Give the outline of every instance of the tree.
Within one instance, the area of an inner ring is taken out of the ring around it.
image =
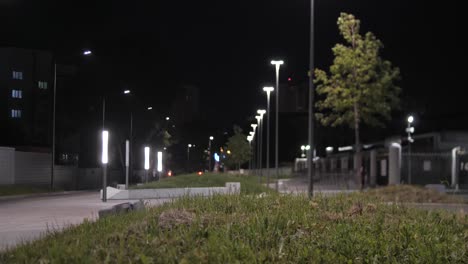
[[[399,79],[400,73],[398,68],[393,67],[390,62],[380,58],[379,52],[383,45],[370,31],[364,35],[360,35],[360,21],[351,14],[341,13],[337,23],[341,35],[344,39],[346,44],[336,44],[332,50],[334,55],[334,61],[329,70],[329,74],[322,70],[316,68],[314,81],[317,85],[317,92],[320,98],[316,103],[319,113],[315,116],[325,126],[349,125],[355,131],[355,149],[359,168],[361,162],[360,125],[364,124],[372,126],[384,126],[384,121],[389,120],[392,109],[397,108],[399,103],[400,88],[394,84]]]
[[[242,130],[239,126],[234,126],[234,135],[228,139],[226,147],[227,154],[226,163],[229,167],[235,167],[240,170],[240,166],[250,160],[252,154],[250,146],[244,134],[242,134]]]

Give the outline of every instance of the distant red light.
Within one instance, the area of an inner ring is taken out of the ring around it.
[[[170,171],[167,173],[168,177],[171,177],[172,175],[172,171]]]
[[[200,176],[204,173],[200,171],[196,174],[198,174]]]
[[[289,76],[288,81],[292,81],[292,77],[291,79]]]

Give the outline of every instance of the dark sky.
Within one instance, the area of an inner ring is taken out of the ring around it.
[[[54,50],[60,55],[77,53],[86,47],[92,49],[99,60],[110,67],[113,77],[124,83],[128,83],[144,98],[157,103],[165,100],[179,84],[194,84],[200,88],[204,114],[212,117],[221,125],[243,122],[265,100],[260,87],[274,81],[274,69],[268,62],[273,58],[283,58],[286,63],[281,73],[282,80],[290,76],[297,82],[305,81],[308,64],[309,24],[309,1],[302,0],[174,1],[94,1],[0,0],[0,45]],[[371,31],[386,45],[382,56],[401,68],[403,78],[400,85],[403,89],[403,106],[401,113],[411,111],[428,120],[446,120],[453,117],[458,120],[447,125],[457,128],[455,124],[464,118],[468,112],[463,106],[465,83],[461,81],[461,68],[456,66],[459,56],[461,34],[455,1],[437,2],[414,0],[377,1],[373,0],[316,0],[316,64],[320,67],[327,67],[331,61],[331,47],[341,40],[335,24],[340,12],[350,12],[362,20],[362,31]],[[426,129],[437,129],[436,124]]]

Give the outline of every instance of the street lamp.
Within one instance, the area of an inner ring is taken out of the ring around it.
[[[302,150],[301,156],[302,158],[306,157],[305,152],[306,146],[302,145],[301,148],[301,152]]]
[[[146,183],[148,183],[148,171],[150,167],[150,149],[149,147],[145,147],[144,150],[144,167],[146,174],[145,172],[146,178]]]
[[[102,134],[102,152],[101,159],[103,171],[103,184],[102,201],[105,202],[107,201],[107,174],[108,154],[108,148],[109,132],[103,129]]]
[[[211,143],[214,139],[214,137],[212,136],[209,137],[208,153],[209,164],[208,165],[208,171],[211,171]]]
[[[276,110],[275,137],[275,160],[276,178],[279,179],[279,166],[278,168],[279,162],[278,156],[279,154],[279,103],[279,98],[280,94],[279,85],[279,74],[280,66],[285,63],[281,60],[278,61],[272,60],[270,64],[275,65],[276,75]]]
[[[190,148],[195,147],[195,145],[189,144],[187,146],[187,172],[189,169],[190,153]]]
[[[267,95],[267,142],[266,164],[267,172],[267,186],[269,186],[270,178],[270,168],[269,164],[270,158],[270,93],[274,91],[274,88],[272,87],[264,87],[263,90]],[[276,187],[278,187],[278,180],[276,183]]]
[[[247,139],[249,143],[249,147],[250,151],[252,151],[251,144],[251,143],[253,139],[253,137],[251,133],[250,132],[248,137],[247,135]],[[249,159],[249,172],[251,171],[252,167],[252,159]]]
[[[415,141],[414,140],[411,136],[412,133],[414,133],[414,127],[411,127],[411,125],[414,121],[414,118],[411,114],[407,119],[408,127],[407,125],[406,131],[408,135],[407,137],[408,143],[408,184],[411,184],[411,143]]]
[[[53,98],[52,129],[52,147],[51,152],[52,156],[51,157],[51,171],[50,188],[53,192],[54,185],[54,181],[55,161],[55,151],[56,139],[55,141],[56,135],[56,101],[57,79],[57,61],[55,58],[54,65],[54,71]],[[85,56],[89,56],[93,53],[89,50],[86,50],[81,54]]]
[[[256,159],[257,154],[258,156],[258,148],[257,146],[253,152],[253,156],[252,158],[253,162],[252,166],[255,170],[257,168]],[[258,125],[256,124],[251,124],[252,129],[254,130],[250,132],[253,140],[254,138],[256,143],[258,147],[258,140],[255,139],[256,127],[257,129]]]
[[[315,0],[310,0],[310,25],[309,58],[309,69],[310,73],[309,78],[309,94],[308,117],[308,137],[309,145],[315,150],[314,135],[314,101],[315,91],[313,79],[313,72],[315,68],[314,63],[315,58],[314,57],[314,18],[315,20],[314,12]],[[313,161],[315,153],[311,156],[309,152],[307,163],[308,163],[308,177],[309,181],[308,186],[308,192],[310,199],[313,195],[313,172],[314,174],[313,165]]]
[[[257,154],[259,173],[259,181],[261,181],[261,177],[263,173],[262,162],[262,138],[263,140],[262,133],[263,132],[262,125],[262,121],[263,115],[259,113],[262,111],[260,110],[259,110],[256,112],[260,114],[256,116],[254,117],[257,119],[258,127],[258,156]]]

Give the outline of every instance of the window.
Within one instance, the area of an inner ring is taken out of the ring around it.
[[[21,99],[22,97],[22,91],[20,90],[12,90],[12,98],[17,98]]]
[[[13,79],[22,80],[23,78],[23,72],[13,71],[12,74]]]
[[[38,87],[41,89],[47,89],[48,87],[48,83],[43,81],[38,81]]]
[[[21,110],[13,109],[11,111],[11,117],[14,118],[21,118]]]

